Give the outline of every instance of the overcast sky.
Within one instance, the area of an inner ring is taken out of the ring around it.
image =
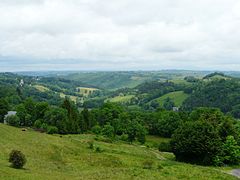
[[[121,0],[0,0],[0,71],[52,70],[149,70],[172,69],[213,70],[240,70],[240,0],[234,0]]]

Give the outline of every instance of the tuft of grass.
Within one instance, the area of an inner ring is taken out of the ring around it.
[[[145,160],[143,163],[143,169],[152,169],[154,164],[155,163],[151,160]]]

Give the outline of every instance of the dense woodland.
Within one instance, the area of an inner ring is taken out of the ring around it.
[[[69,134],[92,133],[104,137],[106,141],[110,142],[119,140],[131,143],[137,141],[143,145],[145,142],[145,136],[148,134],[163,137],[171,138],[170,143],[163,143],[159,145],[159,150],[173,152],[177,160],[205,165],[212,165],[239,164],[240,158],[240,123],[238,119],[240,116],[240,80],[220,73],[216,73],[201,77],[201,78],[189,75],[183,77],[181,81],[177,81],[173,78],[163,79],[153,76],[152,81],[148,81],[149,73],[141,79],[141,83],[133,87],[121,87],[115,90],[104,89],[104,87],[98,87],[97,84],[88,84],[77,79],[67,77],[48,77],[26,76],[9,73],[2,73],[0,76],[0,122],[4,123],[4,117],[8,111],[17,111],[16,115],[7,117],[5,121],[10,125],[18,127],[31,127],[35,130],[52,134]],[[172,108],[176,106],[176,102],[170,97],[165,98],[161,104],[159,101],[163,96],[176,92],[182,92],[186,97],[175,112]],[[81,95],[75,89],[81,86],[92,88],[98,88],[99,90],[88,96]],[[48,90],[41,91],[33,86],[40,85]],[[112,102],[110,101],[117,98],[121,99],[128,98],[126,101]],[[76,101],[71,100],[71,96],[77,96]],[[59,93],[64,93],[67,97],[61,97]],[[127,83],[131,77],[128,73]],[[78,98],[82,98],[82,102],[78,102]],[[124,73],[123,79],[127,75]]]

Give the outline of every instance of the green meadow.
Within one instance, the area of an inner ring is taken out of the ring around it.
[[[226,168],[206,167],[177,162],[174,159],[173,154],[160,152],[155,148],[156,144],[170,139],[159,138],[152,136],[147,137],[146,145],[141,145],[136,143],[132,144],[125,143],[120,141],[112,142],[104,138],[89,134],[59,136],[61,135],[49,135],[31,130],[24,131],[20,128],[11,127],[0,123],[0,180],[25,179],[42,179],[46,180],[51,179],[61,180],[70,179],[124,179],[186,179],[223,179],[230,180],[235,178],[227,173]],[[11,167],[8,161],[8,155],[12,149],[21,150],[26,156],[27,162],[23,169],[15,169]],[[89,142],[93,143],[93,149],[89,148]],[[147,163],[148,168],[145,167]]]

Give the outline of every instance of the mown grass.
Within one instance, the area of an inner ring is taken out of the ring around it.
[[[183,101],[188,97],[188,94],[187,94],[182,91],[174,91],[176,92],[172,92],[164,95],[160,97],[155,99],[156,100],[159,102],[160,106],[163,106],[164,102],[165,99],[170,98],[175,104],[175,106],[179,106],[178,107],[182,105]]]
[[[30,130],[26,131],[21,131],[21,129],[12,127],[6,125],[0,124],[0,180],[21,179],[42,179],[46,180],[51,179],[61,180],[70,179],[141,179],[229,179],[227,180],[235,179],[233,176],[226,174],[218,168],[197,166],[173,161],[173,155],[170,153],[165,153],[159,152],[155,149],[149,148],[136,144],[133,145],[121,142],[108,143],[100,141],[96,141],[94,135],[68,135],[60,137],[59,135],[50,135],[44,134]],[[8,154],[13,149],[21,150],[26,155],[27,163],[23,170],[13,169],[8,162]],[[153,163],[149,169],[144,169],[143,165],[147,160]],[[89,141],[93,141],[93,149],[89,149]],[[150,137],[150,141],[157,141],[157,137]],[[101,149],[100,153],[95,151],[97,147]]]

